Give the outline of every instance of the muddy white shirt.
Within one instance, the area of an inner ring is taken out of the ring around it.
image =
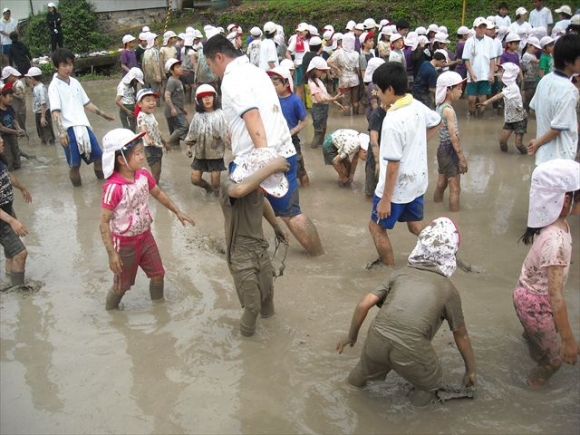
[[[240,157],[250,152],[255,147],[247,129],[242,116],[251,109],[258,109],[264,125],[268,147],[275,149],[282,156],[286,158],[296,155],[296,153],[287,124],[282,112],[277,94],[267,73],[251,64],[246,56],[241,56],[229,63],[226,68],[222,83],[222,108],[230,129],[232,148],[235,163],[238,163]]]
[[[55,73],[48,89],[48,93],[51,111],[60,111],[63,125],[65,129],[75,126],[91,126],[85,112],[85,108],[91,101],[78,81],[72,77],[69,78],[69,83],[57,77]]]
[[[543,145],[537,150],[535,160],[536,165],[555,159],[575,159],[578,136],[578,126],[575,109],[579,96],[578,90],[563,73],[556,71],[544,76],[537,85],[536,92],[530,103],[530,107],[536,112],[537,131],[535,137],[541,137],[550,129],[559,130],[560,134],[553,140]]]
[[[441,121],[439,114],[408,95],[404,99],[411,102],[398,108],[394,106],[387,112],[382,126],[380,150],[380,167],[379,180],[375,192],[378,197],[382,197],[384,192],[386,179],[387,167],[389,161],[400,163],[397,180],[393,192],[391,203],[406,204],[411,202],[425,193],[428,185],[427,138],[426,129],[437,126]]]
[[[42,104],[46,104],[47,108],[50,109],[48,98],[48,94],[44,84],[40,83],[35,85],[33,89],[32,96],[32,108],[34,113],[42,113]]]

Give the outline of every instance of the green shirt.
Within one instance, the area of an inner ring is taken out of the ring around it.
[[[544,76],[553,71],[553,60],[551,55],[544,53],[542,53],[542,54],[539,61],[538,68],[538,72],[540,71],[544,71]],[[539,82],[542,77],[538,75],[536,78],[536,81]]]

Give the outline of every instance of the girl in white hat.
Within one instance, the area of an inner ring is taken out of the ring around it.
[[[529,347],[530,355],[538,364],[528,375],[527,382],[531,387],[542,387],[560,368],[562,363],[575,364],[578,358],[579,349],[571,329],[563,293],[565,283],[568,275],[571,258],[572,241],[570,228],[566,220],[567,216],[580,214],[580,164],[572,160],[555,159],[537,166],[532,175],[529,202],[527,229],[521,239],[526,245],[533,244],[523,264],[518,282],[513,294],[514,307],[524,330],[523,336]]]

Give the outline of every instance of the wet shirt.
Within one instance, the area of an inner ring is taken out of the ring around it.
[[[291,130],[298,125],[299,122],[307,117],[307,112],[303,102],[298,96],[293,93],[286,97],[279,97],[279,99],[283,115],[286,120],[289,130]]]
[[[548,295],[548,272],[547,268],[551,266],[562,266],[564,269],[563,279],[565,284],[568,276],[571,258],[572,244],[572,239],[569,226],[565,231],[552,224],[542,229],[539,234],[535,236],[533,244],[524,261],[518,283],[518,286],[523,288],[532,293],[539,295]]]
[[[144,140],[143,142],[145,147],[150,146],[161,148],[163,147],[160,130],[156,119],[153,113],[149,114],[142,111],[140,111],[137,117],[137,131],[145,131],[153,143],[149,144]]]
[[[183,113],[184,103],[184,87],[182,82],[178,79],[173,76],[170,76],[167,82],[165,92],[169,92],[171,95],[171,101],[177,110],[177,114]],[[172,117],[171,111],[169,105],[165,104],[164,109],[164,116],[168,118]]]
[[[193,118],[190,124],[188,133],[185,139],[186,145],[194,144],[194,157],[197,159],[211,159],[209,160],[222,159],[224,156],[226,142],[229,142],[228,128],[226,120],[222,110],[219,109],[211,112],[196,113]]]
[[[331,97],[327,90],[327,89],[323,82],[318,78],[310,78],[308,82],[309,89],[312,97],[313,103],[318,104],[324,103],[328,104],[328,101]]]
[[[132,106],[136,104],[135,97],[134,87],[121,81],[118,85],[116,95],[121,97],[121,103],[124,105]]]
[[[50,109],[49,101],[48,99],[48,95],[45,85],[40,83],[33,87],[32,98],[32,108],[34,113],[42,113],[42,105],[45,104],[47,109]]]
[[[223,181],[220,196],[220,200],[221,206],[225,219],[226,243],[227,247],[227,260],[229,265],[231,262],[231,254],[237,245],[246,247],[248,249],[262,249],[267,248],[268,244],[264,236],[262,227],[264,196],[258,189],[241,198],[231,198],[228,193],[235,183],[228,177]]]
[[[451,139],[447,123],[447,120],[443,113],[446,108],[450,108],[453,110],[452,106],[446,103],[438,106],[436,110],[441,117],[442,121],[442,125],[440,129],[439,134],[440,145],[447,144],[451,144]],[[457,117],[456,115],[454,124],[458,137],[459,133]]]
[[[360,138],[360,134],[358,131],[350,129],[340,129],[331,133],[332,143],[336,149],[339,155],[346,157],[353,154],[359,150],[361,145]]]
[[[448,323],[452,332],[464,325],[464,320],[459,293],[451,281],[447,278],[434,272],[406,266],[391,273],[387,279],[372,292],[379,298],[377,306],[381,309],[372,322],[371,328],[383,337],[396,343],[403,347],[413,351],[426,341],[431,341],[445,319]]]
[[[524,78],[524,82],[535,82],[537,75],[537,63],[532,61],[538,59],[532,54],[527,52],[523,54],[521,62],[521,67],[523,72]]]
[[[113,216],[110,222],[110,228],[113,235],[128,237],[134,237],[149,231],[153,219],[150,213],[148,203],[150,190],[156,186],[155,181],[150,173],[145,169],[140,169],[135,172],[134,181],[127,180],[116,172],[108,178],[103,187],[103,195],[101,206],[106,209],[113,211]]]
[[[359,55],[356,51],[350,52],[346,52],[343,48],[339,48],[333,52],[329,59],[329,62],[333,62],[336,67],[339,71],[339,87],[344,88],[348,88],[358,86],[360,82],[359,81],[358,69],[359,63]]]
[[[271,69],[269,63],[273,63],[274,67],[279,65],[277,48],[275,42],[271,39],[266,39],[261,42],[260,47],[260,68],[265,71]]]
[[[7,213],[11,214],[12,210],[12,206],[14,199],[13,187],[11,183],[7,166],[0,159],[0,208]]]
[[[520,89],[515,82],[504,87],[502,91],[504,103],[504,114],[505,122],[510,123],[521,121],[526,118],[526,112],[524,108]]]
[[[252,64],[258,67],[260,66],[260,58],[261,42],[260,38],[255,40],[251,40],[253,41],[248,45],[247,50],[247,54],[249,58],[251,64]]]
[[[69,82],[62,80],[55,73],[48,89],[48,94],[52,113],[60,110],[62,122],[65,129],[76,126],[82,126],[91,127],[84,109],[91,101],[79,82],[74,77],[69,77]]]
[[[7,106],[6,109],[0,109],[0,122],[2,125],[4,127],[12,129],[15,129],[14,120],[15,122],[15,111],[11,106]],[[12,133],[0,132],[2,137],[8,136],[13,134]]]
[[[158,49],[154,47],[145,50],[143,54],[142,63],[142,68],[144,75],[145,81],[150,84],[153,83],[157,83],[161,82],[162,78],[161,73],[161,67],[159,53]]]

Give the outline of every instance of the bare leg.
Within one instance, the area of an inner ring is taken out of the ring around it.
[[[369,229],[374,243],[381,262],[388,266],[395,266],[395,262],[393,250],[387,232],[387,230],[375,222],[370,220],[369,225]]]
[[[476,96],[468,96],[469,113],[473,116],[475,116],[476,112]]]
[[[482,108],[479,108],[477,113],[478,117],[483,117],[484,111],[485,111],[485,107],[480,107]],[[479,101],[480,103],[484,103],[487,99],[487,96],[483,95],[479,95]],[[471,108],[471,105],[470,106]]]
[[[25,265],[27,257],[27,251],[25,250],[21,252],[20,252],[10,259],[10,272],[24,272],[25,268]]]
[[[102,168],[102,160],[98,159],[100,160],[95,160],[93,164],[93,168],[95,175],[97,179],[104,179],[104,174]]]
[[[523,135],[521,134],[517,134],[516,132],[515,137],[515,145],[518,150],[521,154],[527,154],[527,150],[525,146],[523,144]]]
[[[348,183],[352,183],[356,169],[358,162],[358,153],[355,153],[353,157],[349,167],[348,170]]]
[[[502,129],[500,136],[499,142],[500,144],[500,150],[503,152],[507,152],[508,148],[507,143],[511,135],[512,131],[513,130],[510,130]]]
[[[211,185],[214,192],[215,193],[219,192],[220,186],[220,177],[221,173],[218,171],[214,171],[216,172],[211,172]]]
[[[154,276],[156,277],[151,277],[149,291],[150,289],[150,296],[151,300],[156,301],[160,300],[164,298],[164,276]]]
[[[544,386],[547,382],[561,367],[561,363],[552,364],[540,365],[536,366],[529,374],[527,380],[528,385],[535,387],[540,387]]]
[[[151,165],[150,164],[151,173],[156,183],[158,184],[160,179],[161,169],[161,162],[157,162]]]
[[[77,187],[82,185],[82,182],[80,172],[80,168],[78,167],[70,167],[69,170],[69,179],[70,179],[73,186]]]
[[[449,184],[449,208],[451,212],[458,212],[460,209],[460,199],[459,201],[460,193],[460,176],[459,174],[454,177],[449,178],[448,182]]]
[[[407,225],[410,232],[415,235],[418,236],[425,226],[425,225],[423,221],[415,221],[413,222],[407,222]]]
[[[325,253],[317,230],[313,222],[303,213],[292,217],[280,217],[286,224],[290,231],[306,251],[310,255],[314,257],[322,255]]]
[[[191,180],[192,184],[196,185],[196,186],[204,188],[206,192],[211,193],[213,190],[210,184],[205,181],[202,177],[203,172],[198,170],[192,170],[191,176]]]
[[[438,177],[437,183],[434,194],[434,201],[435,203],[439,203],[443,201],[444,193],[446,189],[448,184],[447,177],[443,174],[439,174]]]

